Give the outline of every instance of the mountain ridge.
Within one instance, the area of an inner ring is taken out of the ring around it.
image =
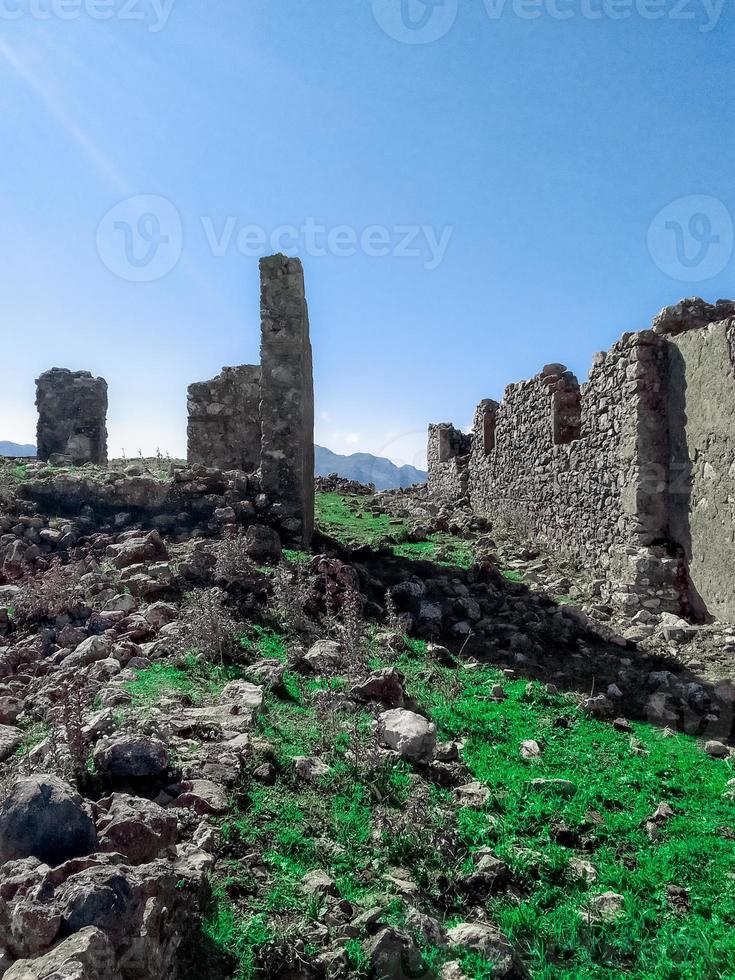
[[[383,490],[407,487],[417,483],[424,483],[427,479],[427,473],[410,465],[399,466],[388,459],[360,452],[349,455],[341,455],[323,447],[315,445],[315,476],[326,476],[335,473],[344,478],[366,484],[373,483],[377,490]],[[0,441],[0,456],[16,457],[34,456],[37,448],[29,444],[18,444],[7,441]]]

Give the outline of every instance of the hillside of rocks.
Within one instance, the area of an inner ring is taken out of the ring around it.
[[[731,750],[735,630],[716,623],[698,627],[651,607],[631,615],[611,604],[605,582],[459,507],[435,504],[421,487],[383,493],[332,478],[317,483],[317,533],[310,553],[283,548],[275,503],[244,475],[156,460],[78,468],[2,462],[0,472],[0,975],[7,980],[155,980],[166,978],[445,978],[721,977],[735,975],[735,783]]]

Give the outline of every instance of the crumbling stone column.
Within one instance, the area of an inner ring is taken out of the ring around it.
[[[429,425],[427,454],[428,464],[428,487],[430,495],[445,500],[457,500],[466,496],[468,491],[469,471],[469,457],[472,447],[472,435],[463,433],[448,422]]]
[[[242,470],[248,473],[254,472],[260,465],[261,436],[259,411],[260,395],[260,366],[242,365],[235,367],[227,367],[214,379],[193,384],[188,388],[188,460],[190,465],[201,464],[225,470]]]
[[[36,404],[39,415],[37,430],[37,457],[43,461],[57,459],[76,465],[88,463],[103,465],[107,464],[107,441],[106,418],[108,404],[107,383],[103,378],[95,378],[88,372],[54,368],[39,376],[36,382],[37,391]]]
[[[314,518],[314,405],[312,355],[303,271],[300,261],[280,254],[261,259],[261,424],[262,428],[261,473],[263,491],[279,505],[285,517],[282,527],[293,532],[294,539],[308,546],[312,538]]]
[[[551,409],[552,441],[554,445],[566,445],[581,438],[581,421],[582,407],[580,386],[576,376],[563,365],[555,364],[545,366],[541,375],[551,392]]]

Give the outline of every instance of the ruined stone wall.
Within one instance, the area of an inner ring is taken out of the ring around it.
[[[626,336],[604,355],[597,355],[588,383],[581,388],[563,365],[549,365],[535,378],[507,387],[502,403],[494,409],[494,438],[487,440],[487,403],[482,403],[476,413],[470,472],[470,494],[473,507],[479,512],[513,525],[531,536],[541,538],[558,549],[579,557],[588,565],[605,571],[622,564],[625,545],[635,549],[649,545],[664,535],[665,523],[647,464],[653,457],[664,463],[665,445],[654,446],[660,409],[663,363],[660,341],[650,331]]]
[[[260,417],[260,366],[242,365],[223,368],[221,373],[213,380],[192,384],[188,390],[188,460],[191,465],[201,464],[224,470],[241,470],[247,473],[255,471],[260,465],[261,438]]]
[[[36,382],[36,404],[39,415],[37,429],[37,457],[43,461],[58,459],[80,466],[86,463],[103,464],[107,462],[107,441],[106,418],[108,403],[106,381],[101,378],[95,378],[88,372],[54,368],[39,376]]]
[[[261,478],[264,492],[279,501],[285,526],[291,521],[294,535],[308,545],[312,538],[314,515],[314,403],[312,357],[303,271],[300,260],[278,255],[261,259],[261,423],[262,427]]]
[[[616,598],[633,610],[639,606],[701,617],[709,614],[735,619],[735,590],[730,579],[735,560],[735,321],[735,304],[690,300],[662,312],[650,330],[624,335],[609,351],[596,355],[588,382],[580,387],[562,365],[549,365],[535,378],[507,387],[502,403],[483,401],[476,412],[467,484],[472,508],[497,522],[506,523],[581,561],[585,567],[618,584]],[[457,499],[448,465],[435,462],[429,473],[429,490],[435,497]],[[429,440],[429,456],[438,459],[437,436],[432,427]]]
[[[428,457],[429,483],[433,493],[443,499],[456,502],[468,497],[469,465],[469,455],[471,450],[472,436],[464,433],[447,422],[429,426]]]
[[[228,470],[258,471],[264,494],[272,501],[273,516],[291,544],[309,546],[314,526],[314,404],[312,355],[303,271],[300,261],[277,255],[261,260],[261,366],[226,367],[216,379],[191,385],[188,391],[188,463]]]
[[[670,534],[686,550],[692,587],[713,616],[735,621],[735,320],[727,319],[699,329],[691,330],[668,337],[668,411],[670,438],[669,508]]]

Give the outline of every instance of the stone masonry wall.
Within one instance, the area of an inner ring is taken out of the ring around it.
[[[106,416],[108,404],[107,385],[104,379],[94,377],[87,371],[72,372],[66,369],[53,368],[40,376],[36,382],[36,404],[39,415],[37,429],[37,457],[44,462],[59,457],[77,466],[87,463],[104,464],[107,460],[107,441]]]
[[[735,622],[735,319],[726,319],[704,327],[668,336],[668,414],[670,425],[670,464],[669,495],[670,535],[685,548],[692,588],[713,616]]]
[[[292,544],[309,546],[314,529],[314,403],[312,354],[302,266],[299,260],[277,255],[261,260],[261,366],[225,367],[216,379],[191,385],[188,390],[188,463],[251,473],[258,470],[264,493],[273,501],[274,517]]]
[[[261,423],[262,427],[261,476],[263,492],[278,500],[286,522],[292,520],[294,533],[301,537],[306,546],[310,543],[313,531],[314,509],[314,404],[312,354],[303,271],[300,260],[278,255],[261,259]]]
[[[469,460],[472,438],[447,422],[429,426],[428,457],[429,481],[433,493],[443,499],[457,502],[468,497]]]
[[[633,610],[639,605],[701,618],[709,614],[735,618],[735,592],[726,569],[735,567],[735,321],[708,323],[735,305],[688,301],[659,315],[652,330],[625,335],[607,352],[596,355],[588,382],[580,388],[562,365],[548,365],[536,378],[509,386],[500,405],[486,400],[478,407],[471,444],[468,484],[472,508],[498,522],[507,523],[569,555],[618,585],[617,599]],[[437,497],[454,497],[452,459],[439,463],[433,426],[429,438],[429,491]]]
[[[260,466],[261,435],[260,428],[260,366],[242,365],[235,367],[227,367],[213,380],[192,384],[188,390],[188,460],[191,465],[201,464],[224,470],[241,470],[247,473],[253,472]]]

